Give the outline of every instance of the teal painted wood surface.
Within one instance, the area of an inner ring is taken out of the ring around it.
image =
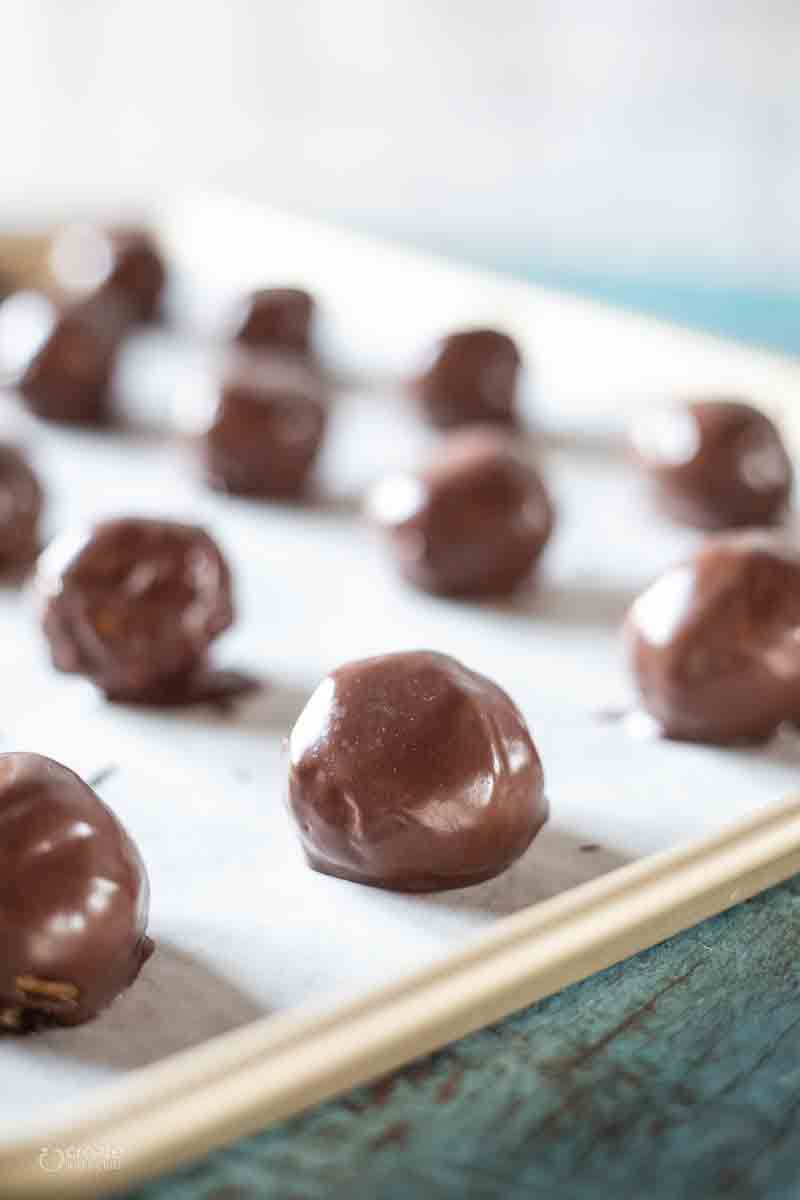
[[[794,1200],[800,1195],[800,876],[794,880],[528,1009],[390,1077],[254,1137],[129,1195],[141,1200],[353,1200],[572,1198],[716,1198]]]
[[[621,275],[611,270],[604,273],[581,271],[534,259],[502,259],[497,256],[477,256],[471,248],[455,243],[440,243],[427,246],[457,261],[472,261],[476,265],[500,270],[535,283],[610,303],[618,307],[664,319],[681,325],[795,355],[800,354],[800,291],[796,286],[788,289],[779,285],[755,287],[690,275],[637,277]]]

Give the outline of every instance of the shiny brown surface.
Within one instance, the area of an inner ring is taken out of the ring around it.
[[[0,755],[0,1028],[19,1032],[39,1023],[79,1024],[98,1014],[132,983],[154,948],[146,933],[149,898],[148,876],[137,849],[115,816],[77,775],[53,760],[34,754],[10,753]]]
[[[800,720],[800,551],[773,533],[745,531],[708,538],[693,558],[663,574],[634,604],[627,619],[627,639],[634,678],[644,707],[658,721],[665,735],[679,739],[726,743],[742,739],[762,739],[770,736],[781,722]]]
[[[327,418],[327,404],[319,374],[294,356],[260,352],[233,355],[220,377],[217,402],[204,429],[200,430],[199,445],[206,476],[211,485],[225,491],[267,497],[290,497],[303,489],[322,443]]]
[[[130,518],[104,522],[81,536],[65,535],[45,551],[39,566],[38,583],[44,598],[43,628],[50,644],[54,664],[59,670],[88,676],[110,699],[177,703],[184,681],[189,688],[212,640],[233,622],[230,572],[217,546],[201,528],[175,522]]]
[[[38,530],[43,501],[42,489],[26,457],[20,449],[8,443],[0,443],[0,567],[30,562],[38,551]]]
[[[477,423],[513,424],[516,419],[515,409],[517,385],[521,364],[520,353],[514,341],[504,333],[490,329],[476,329],[457,332],[444,339],[431,351],[429,364],[412,380],[411,389],[431,423],[440,428],[448,428]]]
[[[152,236],[145,230],[119,228],[106,231],[113,253],[113,264],[105,285],[121,293],[129,302],[141,321],[153,321],[158,315],[161,297],[166,279],[166,271],[163,260]]]
[[[114,368],[120,343],[129,322],[129,311],[125,303],[112,296],[98,297],[72,304],[62,310],[53,307],[51,324],[44,338],[37,344],[18,381],[18,388],[27,407],[39,416],[55,422],[83,424],[102,424],[108,421]]]
[[[232,339],[251,349],[282,350],[304,355],[309,352],[314,302],[310,294],[302,289],[287,287],[273,287],[258,290],[251,293],[244,299],[238,312],[234,316]]]
[[[508,696],[494,683],[444,655],[427,651],[387,655],[350,663],[331,673],[317,688],[297,722],[290,737],[289,802],[309,864],[321,872],[394,890],[429,891],[466,886],[499,874],[523,853],[547,818],[542,767],[524,720]]]
[[[151,321],[157,317],[166,277],[166,269],[160,252],[152,235],[144,228],[126,227],[68,226],[55,237],[50,256],[51,273],[57,286],[67,294],[78,296],[108,295],[112,293],[126,302],[132,320]]]
[[[373,492],[370,505],[373,516],[386,531],[400,572],[415,586],[443,595],[498,595],[510,592],[530,576],[551,534],[555,515],[547,491],[538,471],[525,459],[511,438],[497,431],[476,428],[450,435],[419,474],[402,474],[386,478]]]
[[[637,460],[650,481],[658,506],[675,519],[708,531],[773,523],[784,516],[794,482],[792,466],[778,430],[765,415],[749,405],[736,401],[717,400],[696,402],[647,413],[632,429],[632,444]]]

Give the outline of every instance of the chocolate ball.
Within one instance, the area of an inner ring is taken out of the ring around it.
[[[78,1025],[97,1015],[134,981],[154,947],[146,933],[149,899],[148,877],[138,850],[114,814],[76,774],[54,760],[32,753],[3,753],[0,760],[0,1028],[21,1032],[41,1024]]]
[[[784,516],[792,489],[793,469],[779,432],[769,418],[750,405],[734,401],[716,400],[695,402],[647,413],[635,423],[631,436],[634,453],[651,484],[660,508],[677,520],[709,531],[772,523]]]
[[[272,287],[255,291],[246,296],[234,316],[232,335],[234,341],[254,350],[280,350],[305,355],[309,352],[314,303],[310,294],[302,289],[290,287]]]
[[[309,865],[320,872],[383,888],[419,892],[468,886],[501,873],[524,852],[548,817],[540,759],[522,716],[507,695],[494,683],[447,656],[427,651],[384,655],[348,664],[330,673],[317,688],[298,719],[290,737],[289,803]]]
[[[54,240],[50,257],[51,271],[58,287],[68,294],[85,295],[114,293],[125,300],[132,320],[151,321],[157,316],[166,277],[164,262],[152,235],[145,228],[105,227],[74,225],[63,229]]]
[[[514,424],[516,419],[515,408],[517,387],[522,358],[515,343],[508,335],[494,329],[475,329],[453,333],[435,346],[424,369],[412,380],[411,389],[431,423],[440,428],[449,428],[478,423]]]
[[[666,736],[678,739],[718,743],[767,738],[782,722],[800,720],[800,550],[766,531],[744,531],[709,537],[692,558],[666,572],[634,602],[627,619],[626,634],[633,674],[644,708],[657,720]]]
[[[0,443],[0,568],[30,562],[38,551],[38,528],[43,502],[43,494],[39,482],[26,457],[20,449],[8,443]]]
[[[100,424],[108,420],[113,377],[118,349],[128,322],[128,311],[124,302],[114,297],[97,297],[61,308],[38,293],[17,292],[0,304],[0,370],[6,382],[15,384],[28,408],[40,417],[61,423]]]
[[[551,534],[555,514],[545,486],[537,470],[524,459],[512,439],[492,430],[474,429],[450,435],[421,472],[390,475],[372,491],[369,510],[388,535],[400,571],[413,585],[436,594],[460,596],[508,594],[531,575]]]
[[[43,554],[37,578],[44,602],[43,627],[49,641],[54,665],[60,670],[87,676],[112,700],[178,703],[184,683],[188,689],[192,674],[203,666],[210,643],[233,622],[230,570],[214,541],[199,527],[170,521],[135,518],[108,520],[83,533],[61,537]]]
[[[210,406],[197,402],[195,428],[206,477],[211,485],[227,492],[266,497],[292,497],[303,490],[321,445],[326,424],[327,404],[320,376],[300,359],[282,354],[245,354],[233,356],[214,383]]]

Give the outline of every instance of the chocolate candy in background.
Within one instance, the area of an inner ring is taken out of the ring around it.
[[[43,501],[42,489],[37,477],[21,449],[8,443],[0,443],[0,568],[28,563],[32,561],[39,549],[38,530]]]
[[[369,503],[370,514],[386,532],[401,574],[418,588],[443,595],[467,596],[507,594],[530,577],[553,530],[554,511],[546,488],[536,468],[524,459],[516,440],[493,429],[474,428],[447,436],[422,471],[388,476],[373,489]]]
[[[153,237],[147,229],[132,227],[103,227],[91,225],[69,225],[56,235],[50,253],[50,270],[57,287],[67,295],[82,296],[112,293],[126,301],[131,320],[146,322],[157,318],[166,278],[164,261]]]
[[[233,623],[231,578],[228,566],[213,539],[200,527],[163,520],[124,518],[106,521],[79,535],[65,534],[44,551],[37,573],[38,588],[43,598],[43,626],[56,668],[88,677],[112,700],[175,704],[194,687],[193,676],[205,668],[207,650],[213,640]]]
[[[321,682],[295,724],[289,743],[289,803],[309,865],[320,872],[383,888],[419,893],[467,886],[496,876],[522,855],[548,817],[540,759],[522,716],[508,696],[494,683],[447,656],[425,651],[393,654],[352,662],[334,671]]]
[[[4,382],[16,385],[27,408],[42,418],[61,423],[104,424],[109,420],[114,369],[120,344],[129,323],[129,313],[125,301],[115,296],[98,296],[60,308],[52,301],[38,293],[16,292],[0,305],[0,374]]]
[[[516,344],[508,335],[494,329],[473,329],[454,333],[440,341],[429,354],[429,361],[411,382],[412,393],[433,425],[445,429],[478,423],[514,424],[516,420],[516,396],[521,366],[521,356]]]
[[[718,743],[767,739],[782,722],[800,721],[800,550],[772,532],[760,530],[715,535],[706,539],[693,557],[667,571],[635,601],[627,617],[626,632],[631,666],[643,707],[656,719],[665,735],[677,739]]]
[[[207,480],[214,487],[228,492],[265,497],[292,497],[303,491],[323,440],[328,406],[320,375],[302,359],[286,354],[241,352],[231,355],[218,376],[211,376],[211,396],[184,396],[187,409],[194,403],[196,414],[194,422],[188,412],[188,424],[193,424]]]
[[[314,303],[312,296],[302,289],[290,287],[272,287],[254,291],[244,298],[233,317],[232,326],[232,339],[248,348],[256,350],[281,350],[307,356],[309,352]]]
[[[97,1015],[134,981],[154,948],[147,932],[149,885],[146,870],[136,846],[114,814],[76,774],[54,760],[32,753],[0,753],[0,1029],[19,1033],[46,1024],[77,1025]]]
[[[785,515],[792,489],[793,469],[781,436],[771,419],[750,405],[737,401],[713,400],[688,403],[647,413],[634,424],[630,437],[636,459],[651,483],[659,507],[674,519],[708,531],[773,523]]]

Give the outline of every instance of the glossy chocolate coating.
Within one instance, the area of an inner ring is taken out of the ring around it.
[[[692,558],[666,572],[636,600],[629,613],[626,628],[632,670],[644,708],[658,721],[665,735],[679,739],[722,743],[769,737],[782,722],[800,720],[800,550],[767,531],[744,531],[709,537]]]
[[[146,322],[157,317],[166,277],[165,266],[158,247],[147,229],[130,227],[69,226],[57,235],[50,254],[51,271],[58,287],[68,294],[85,296],[112,293],[126,301],[131,319]]]
[[[42,489],[27,459],[20,449],[7,443],[0,443],[0,568],[30,562],[38,550],[38,529],[43,501]]]
[[[184,681],[188,690],[193,686],[192,678],[205,664],[206,652],[213,639],[231,624],[233,617],[230,572],[215,542],[201,528],[171,521],[131,518],[106,521],[80,536],[64,535],[43,554],[37,579],[44,598],[43,627],[50,644],[54,665],[62,671],[86,675],[113,700],[178,703]]]
[[[442,654],[411,651],[352,662],[332,672],[313,692],[290,737],[289,802],[308,862],[315,870],[366,884],[402,891],[432,891],[471,885],[499,874],[523,853],[548,817],[541,763],[522,716],[507,695],[491,681]]]
[[[457,332],[443,339],[431,352],[429,364],[412,380],[412,390],[431,423],[440,428],[449,428],[478,423],[514,424],[516,418],[515,409],[517,385],[521,366],[521,358],[517,346],[508,335],[493,329],[476,329]]]
[[[735,401],[715,400],[690,403],[649,413],[635,424],[631,437],[634,453],[651,483],[659,506],[675,519],[708,531],[773,523],[785,514],[792,488],[793,468],[777,428],[764,414],[749,405]]]
[[[545,486],[537,470],[523,458],[511,438],[493,430],[476,428],[448,436],[422,472],[389,476],[373,490],[369,507],[377,522],[387,531],[400,572],[414,585],[430,592],[446,595],[499,595],[509,593],[531,575],[553,530],[554,512]]]
[[[118,350],[129,319],[125,303],[113,297],[98,297],[72,304],[62,310],[42,299],[38,317],[29,327],[27,341],[18,345],[19,354],[14,364],[17,387],[27,407],[38,416],[60,423],[101,424],[108,420],[114,369]],[[18,297],[11,297],[2,305],[18,305]],[[0,308],[0,326],[5,315]]]
[[[306,355],[309,351],[314,302],[310,294],[302,289],[287,287],[273,287],[254,291],[245,297],[234,317],[232,336],[235,341],[253,350],[277,350]]]
[[[216,397],[204,426],[200,429],[199,444],[206,476],[212,486],[229,492],[268,497],[291,497],[303,489],[321,445],[326,424],[327,404],[319,374],[298,358],[276,353],[242,353],[232,357],[221,374]]]
[[[20,1032],[38,1024],[79,1025],[107,1007],[134,979],[154,948],[146,933],[149,899],[148,877],[137,848],[113,813],[75,773],[51,759],[28,753],[0,754],[0,1028]]]

